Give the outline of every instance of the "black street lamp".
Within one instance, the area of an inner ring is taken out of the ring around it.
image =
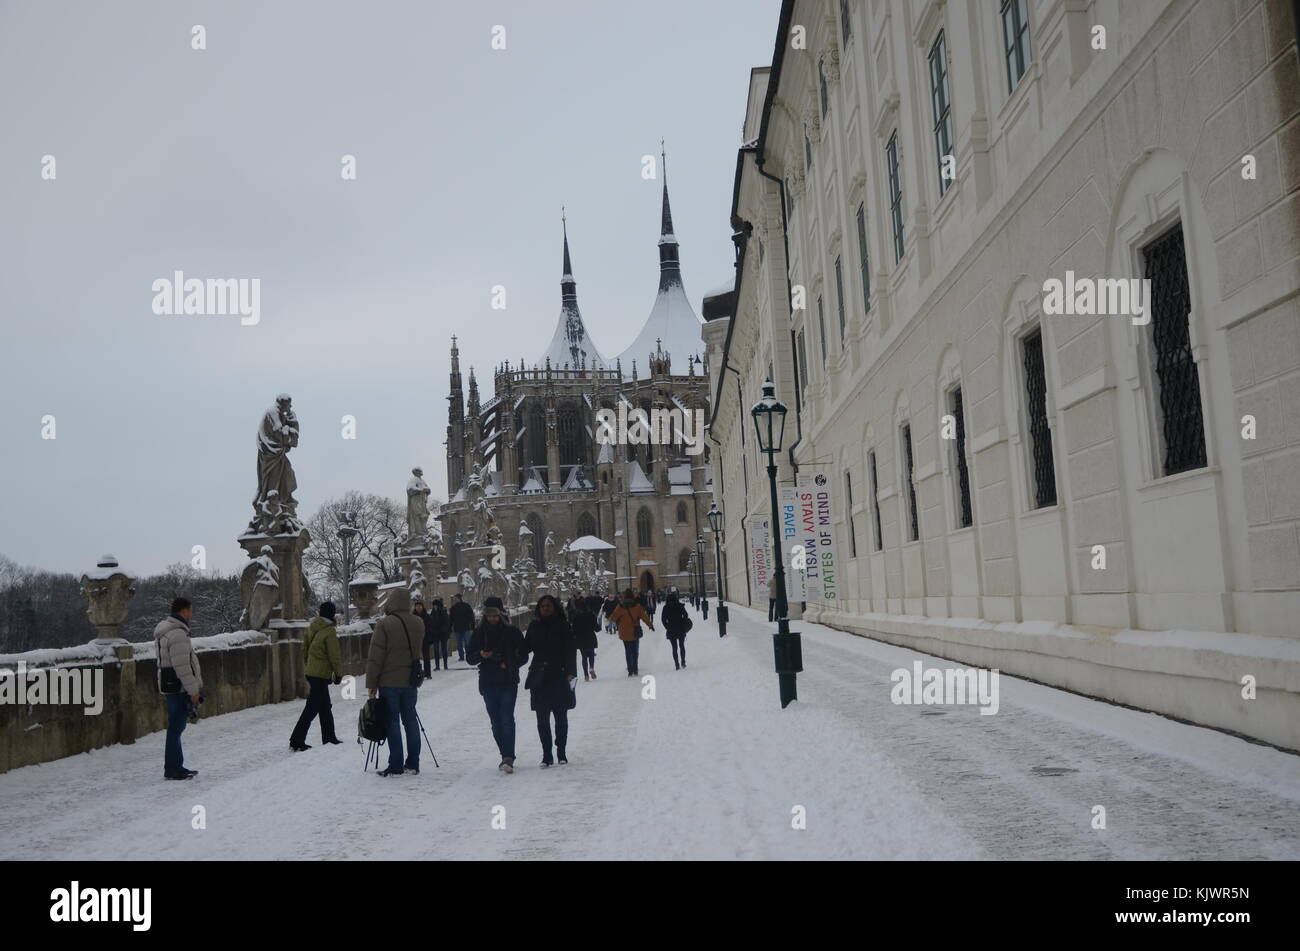
[[[703,533],[697,534],[696,547],[701,603],[703,618],[707,621],[709,608],[708,603],[704,553],[704,538]]]
[[[341,540],[343,547],[343,595],[345,616],[344,621],[346,626],[350,621],[350,601],[351,597],[350,588],[352,566],[351,562],[351,549],[352,539],[360,532],[355,526],[355,514],[344,512],[341,517],[343,523],[338,528],[336,534]]]
[[[778,630],[774,637],[775,668],[778,676],[782,709],[797,698],[796,675],[803,670],[800,635],[789,630],[788,607],[782,556],[779,548],[773,547],[773,565],[776,582],[776,607]],[[769,377],[763,384],[763,398],[751,408],[761,451],[767,454],[768,460],[767,470],[770,493],[772,538],[776,537],[780,522],[777,487],[777,468],[775,457],[782,447],[787,407],[776,399],[773,381]]]
[[[716,576],[717,618],[720,638],[726,636],[726,625],[729,618],[724,592],[721,554],[723,515],[714,502],[706,516],[710,525],[710,529],[714,536],[716,563]]]

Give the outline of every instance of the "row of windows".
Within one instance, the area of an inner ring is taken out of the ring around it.
[[[1166,477],[1208,465],[1198,370],[1191,349],[1189,319],[1191,304],[1184,234],[1178,223],[1141,248],[1144,276],[1151,281],[1150,324],[1144,346],[1159,415],[1158,427],[1160,457],[1156,471]],[[1017,347],[1021,370],[1021,401],[1026,442],[1027,480],[1030,508],[1056,506],[1058,499],[1053,442],[1049,418],[1043,332],[1039,325],[1019,336]],[[949,447],[957,529],[974,525],[963,392],[959,384],[947,393],[946,409],[951,416],[951,432],[942,434]],[[907,542],[920,538],[911,425],[904,421],[898,431]],[[876,452],[873,448],[867,454],[868,483],[874,550],[883,550]],[[851,474],[844,473],[849,515],[850,553],[855,558],[857,548],[853,518]]]
[[[946,34],[940,30],[928,54],[933,137],[941,198],[947,192],[955,177],[955,158],[953,154],[953,129]],[[1014,91],[1027,69],[1031,58],[1027,0],[1002,0],[1000,13],[1002,24],[1009,91]],[[905,252],[903,189],[897,129],[891,133],[885,149],[890,211],[890,226],[896,264],[901,261]],[[861,277],[864,310],[870,309],[869,257],[867,247],[865,205],[858,205],[857,219]],[[824,69],[819,66],[818,75],[821,112],[824,119],[830,111],[829,91]],[[848,0],[841,0],[840,7],[843,41],[846,45],[852,33]],[[841,316],[841,340],[844,335],[844,320],[841,263],[837,257],[835,269]],[[810,173],[813,166],[812,137],[806,125],[804,131],[805,166]],[[793,198],[787,182],[787,213],[793,212]],[[828,355],[823,346],[823,360]]]

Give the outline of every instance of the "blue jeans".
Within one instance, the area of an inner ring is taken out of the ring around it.
[[[461,661],[465,661],[465,654],[472,632],[468,630],[456,632],[457,652]]]
[[[508,686],[484,686],[480,688],[491,723],[492,733],[502,758],[510,760],[515,759],[515,744],[516,728],[514,714],[517,696],[518,685],[512,684]]]
[[[389,747],[389,769],[395,772],[407,769],[418,770],[421,747],[416,705],[418,690],[413,687],[379,687],[379,694],[385,701],[389,717],[387,742]],[[404,761],[402,737],[404,727],[409,751]]]
[[[184,768],[181,735],[187,724],[187,706],[188,696],[183,692],[164,695],[167,713],[167,727],[165,745],[165,775],[173,775],[181,772]]]
[[[635,673],[638,671],[639,651],[639,639],[628,640],[623,642],[624,646],[627,666],[629,673]]]

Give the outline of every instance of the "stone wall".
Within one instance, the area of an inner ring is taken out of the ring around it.
[[[89,716],[81,705],[34,704],[30,705],[0,704],[0,773],[118,743],[133,743],[136,737],[166,728],[165,708],[156,686],[157,670],[152,643],[134,644],[131,659],[119,660],[93,642],[83,647],[56,651],[37,651],[0,657],[0,676],[23,662],[28,672],[38,669],[103,670],[102,711]],[[294,637],[249,631],[194,639],[204,682],[203,718],[269,703],[306,697],[302,641]],[[369,625],[359,622],[339,631],[344,673],[362,676],[370,638]]]

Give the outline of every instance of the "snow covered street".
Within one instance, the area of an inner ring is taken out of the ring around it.
[[[334,700],[342,746],[322,747],[313,727],[310,752],[291,754],[287,742],[302,701],[253,708],[203,721],[184,733],[186,765],[201,771],[191,783],[162,782],[163,732],[138,741],[0,775],[0,812],[6,819],[0,859],[290,859],[701,858],[1300,859],[1300,758],[1236,738],[1003,676],[998,714],[982,717],[977,706],[908,706],[892,704],[890,673],[921,658],[930,666],[954,666],[899,648],[800,621],[806,671],[798,677],[800,702],[780,710],[768,626],[757,613],[734,606],[727,639],[695,613],[687,669],[676,672],[661,628],[642,641],[641,674],[654,676],[654,699],[642,699],[647,687],[625,675],[621,643],[601,632],[597,682],[578,684],[578,706],[570,715],[569,765],[542,771],[534,717],[522,688],[517,705],[517,772],[503,776],[473,671],[455,661],[421,688],[419,709],[441,768],[424,751],[421,774],[385,780],[362,771],[363,749],[352,741],[359,701]],[[1106,829],[1093,829],[1094,806],[1105,808]],[[206,812],[206,829],[191,828],[196,805]],[[807,829],[792,828],[802,806]]]

